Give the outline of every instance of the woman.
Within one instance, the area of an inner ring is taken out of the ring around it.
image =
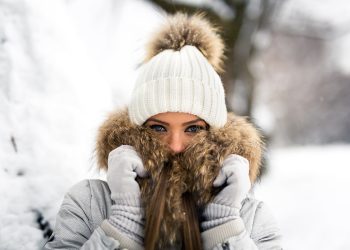
[[[215,29],[200,15],[190,16],[178,14],[168,19],[164,26],[153,38],[149,44],[147,57],[141,69],[127,110],[117,112],[111,115],[100,128],[96,150],[99,166],[107,171],[107,182],[99,180],[85,180],[74,186],[66,195],[57,217],[54,240],[46,244],[46,249],[229,249],[281,249],[279,230],[264,203],[253,198],[249,191],[258,175],[263,145],[258,131],[243,118],[227,113],[223,86],[218,73],[221,69],[224,46]]]

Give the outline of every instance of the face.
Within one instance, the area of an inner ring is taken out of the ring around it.
[[[151,117],[145,122],[145,126],[146,126],[155,131],[159,136],[161,140],[167,144],[174,153],[179,153],[185,150],[187,146],[190,142],[194,135],[203,130],[208,130],[208,125],[205,121],[194,115],[186,113],[172,112],[167,112],[165,113],[161,113]]]

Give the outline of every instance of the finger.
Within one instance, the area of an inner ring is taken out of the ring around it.
[[[226,181],[227,177],[225,172],[223,168],[222,167],[218,175],[214,181],[213,184],[214,187],[219,187],[223,185]]]
[[[224,161],[221,169],[218,175],[214,181],[213,184],[214,187],[218,187],[221,186],[227,182],[229,184],[234,181],[235,177],[237,178],[237,175],[244,175],[245,173],[249,174],[249,163],[247,159],[239,155],[234,154],[230,154]]]
[[[231,154],[224,160],[223,164],[224,166],[227,165],[237,164],[244,165],[249,165],[249,161],[245,158],[239,155],[235,154]]]
[[[110,158],[115,157],[121,154],[124,154],[138,156],[137,152],[136,151],[133,146],[127,145],[122,145],[114,149],[110,152],[108,157]]]
[[[148,176],[149,174],[149,173],[144,167],[142,163],[140,164],[138,164],[138,165],[135,169],[136,174],[140,177],[144,178]]]

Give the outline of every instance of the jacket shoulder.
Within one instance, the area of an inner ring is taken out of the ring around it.
[[[65,201],[68,198],[77,202],[88,203],[91,199],[92,197],[101,195],[105,195],[105,193],[110,193],[107,183],[104,181],[96,179],[86,179],[77,183],[71,187],[68,191],[65,196]]]
[[[106,182],[99,180],[83,180],[72,186],[65,195],[63,202],[56,217],[56,220],[53,241],[47,243],[44,249],[79,249],[84,243],[90,239],[95,231],[106,217],[109,216],[110,202],[109,188]]]
[[[265,202],[262,201],[257,199],[252,195],[250,194],[244,201],[240,213],[243,220],[245,222],[246,228],[249,232],[254,232],[254,228],[263,221],[272,219],[273,217],[268,207]]]
[[[98,227],[103,220],[109,217],[110,212],[110,208],[112,204],[110,196],[110,191],[108,185],[105,181],[97,179],[87,179],[79,182],[71,187],[66,194],[63,202],[62,207],[66,206],[73,207],[77,209],[82,210],[87,215],[89,220],[93,225],[93,227]]]
[[[281,233],[277,222],[271,210],[268,205],[264,202],[259,202],[255,213],[253,226],[251,234],[252,238],[261,241],[266,241],[269,239],[273,239],[276,241],[280,241],[281,239]]]
[[[104,181],[99,179],[86,179],[80,181],[71,187],[68,192],[70,194],[77,195],[81,195],[82,193],[86,193],[105,192],[110,192],[108,186],[107,182]]]
[[[250,236],[256,243],[261,245],[273,243],[279,245],[281,241],[281,233],[275,218],[267,204],[265,202],[255,199],[252,195],[245,200],[241,210],[241,216],[246,226],[246,230],[247,230]]]

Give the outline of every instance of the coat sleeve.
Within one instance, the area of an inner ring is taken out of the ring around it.
[[[85,250],[100,249],[104,249],[119,250],[119,242],[108,236],[105,233],[100,226],[91,232],[89,227],[86,225],[86,221],[84,221],[83,214],[71,208],[64,207],[62,206],[56,219],[56,226],[54,232],[54,239],[46,244],[43,248],[49,250],[58,249],[80,249]]]
[[[94,229],[91,217],[91,194],[90,183],[86,180],[75,185],[65,196],[62,204],[56,218],[56,223],[54,233],[54,239],[46,244],[43,249],[81,249],[85,250],[92,249],[120,249],[119,241],[107,235],[100,225]]]
[[[251,234],[246,230],[243,221],[240,219],[226,223],[203,233],[202,234],[204,245],[204,249],[225,250],[225,249],[246,250],[278,250],[282,249],[281,244],[281,234],[274,218],[269,210],[263,202],[260,202],[255,211]],[[238,228],[242,228],[241,233],[236,234]],[[236,236],[229,236],[230,234]]]

